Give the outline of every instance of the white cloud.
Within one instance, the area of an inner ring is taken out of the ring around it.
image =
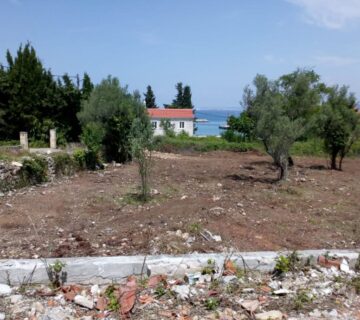
[[[305,18],[307,22],[331,29],[340,29],[349,23],[356,21],[360,21],[360,0],[286,0],[289,2],[303,8],[305,12]]]
[[[318,56],[314,57],[316,63],[320,65],[332,66],[336,66],[338,67],[351,65],[358,64],[360,63],[360,59],[353,58],[349,57],[339,56]]]

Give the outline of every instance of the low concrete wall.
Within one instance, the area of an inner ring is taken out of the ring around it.
[[[148,275],[163,274],[180,277],[187,273],[191,273],[199,271],[206,265],[209,259],[215,260],[218,266],[223,266],[224,260],[230,256],[222,253],[216,253],[212,254],[191,254],[179,256],[171,256],[167,255],[155,256],[132,256],[65,258],[58,259],[67,264],[65,270],[67,273],[67,283],[77,283],[81,284],[92,283],[110,283],[133,274],[140,275],[142,271]],[[11,285],[16,285],[20,284],[26,280],[32,275],[31,283],[49,283],[44,261],[38,259],[14,260],[0,260],[0,283],[11,283]],[[272,252],[253,252],[235,253],[231,255],[231,259],[241,268],[245,262],[247,268],[263,271],[271,271],[275,265],[275,259],[279,254],[279,252]],[[353,268],[360,254],[360,250],[312,250],[298,251],[299,256],[305,261],[309,260],[316,264],[317,257],[326,253],[347,259],[351,267]],[[54,263],[57,259],[47,259],[48,264]],[[283,252],[280,254],[287,254],[287,252]]]

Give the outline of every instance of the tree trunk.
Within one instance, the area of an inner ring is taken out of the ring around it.
[[[282,161],[280,164],[280,175],[279,180],[282,181],[286,181],[288,177],[288,159],[285,160],[287,161]]]
[[[333,170],[337,170],[336,157],[337,159],[337,151],[335,154],[334,152],[331,156],[331,169]]]
[[[342,163],[344,158],[344,154],[341,154],[340,156],[339,165],[339,169],[341,172],[342,168]]]
[[[288,159],[288,165],[289,167],[293,167],[294,166],[294,162],[291,156],[289,156]]]

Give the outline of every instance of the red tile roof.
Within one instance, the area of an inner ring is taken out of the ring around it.
[[[170,119],[179,118],[183,119],[186,118],[192,119],[194,118],[193,109],[173,109],[169,108],[163,109],[153,108],[149,108],[148,111],[150,118],[166,118]]]

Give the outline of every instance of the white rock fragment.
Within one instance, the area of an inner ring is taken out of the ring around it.
[[[274,310],[270,311],[257,314],[255,314],[255,319],[258,320],[280,320],[283,318],[283,314],[280,311]]]
[[[0,296],[5,296],[10,295],[12,291],[10,286],[9,286],[5,284],[0,284]]]
[[[94,302],[81,295],[76,295],[74,299],[74,302],[79,305],[89,309],[93,309],[94,305]]]

